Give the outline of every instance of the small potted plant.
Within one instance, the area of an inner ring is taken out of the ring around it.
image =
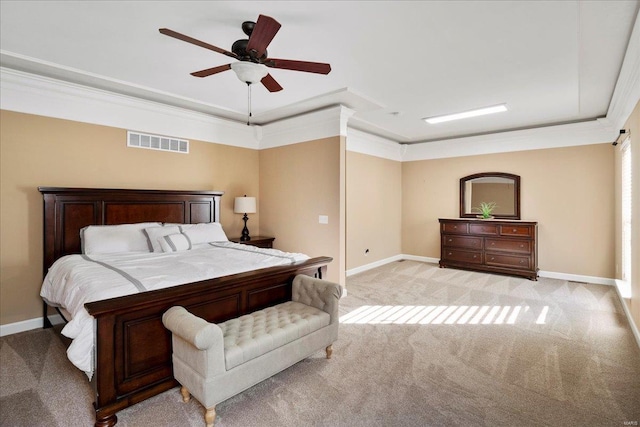
[[[479,212],[480,214],[476,217],[483,219],[489,219],[493,218],[492,214],[495,209],[498,205],[494,202],[481,202],[479,207],[473,208],[475,210]]]

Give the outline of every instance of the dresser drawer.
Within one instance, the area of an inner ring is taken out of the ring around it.
[[[511,236],[532,237],[533,235],[533,227],[529,225],[521,225],[516,224],[512,225],[500,225],[500,235],[507,236]]]
[[[463,236],[451,235],[443,235],[442,237],[443,241],[442,242],[443,246],[448,247],[452,247],[474,249],[482,250],[482,238],[480,237]]]
[[[531,268],[531,258],[527,256],[509,255],[503,254],[485,253],[486,262],[485,260],[486,265],[504,267],[525,269],[530,270]]]
[[[452,249],[445,249],[442,254],[442,258],[449,261],[457,261],[474,264],[482,264],[482,252],[478,251],[468,251]]]
[[[469,230],[470,234],[487,235],[498,235],[498,225],[494,224],[471,223],[473,224],[469,224]]]
[[[485,250],[490,251],[495,251],[516,252],[530,254],[532,247],[532,242],[528,240],[515,240],[495,239],[487,238],[485,241]]]
[[[443,222],[441,229],[442,233],[468,234],[468,228],[469,224],[462,222],[459,223],[455,222]]]

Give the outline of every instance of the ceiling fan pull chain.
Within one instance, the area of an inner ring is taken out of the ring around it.
[[[250,120],[252,116],[251,111],[251,83],[249,82],[247,82],[248,90],[248,111],[247,126],[251,125],[250,124]]]

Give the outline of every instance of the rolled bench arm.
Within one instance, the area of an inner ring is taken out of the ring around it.
[[[337,323],[339,320],[339,302],[343,291],[341,286],[332,282],[303,275],[298,275],[293,279],[292,290],[292,300],[298,302],[317,308],[326,312],[330,315],[330,323]]]
[[[162,317],[163,325],[173,333],[200,350],[207,350],[217,345],[223,349],[223,334],[221,328],[215,324],[207,321],[192,314],[182,307],[178,306],[174,306],[164,313]]]

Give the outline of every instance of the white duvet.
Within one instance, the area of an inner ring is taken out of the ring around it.
[[[152,290],[278,265],[285,265],[310,258],[304,254],[288,253],[273,249],[266,249],[229,242],[217,242],[198,245],[187,251],[167,253],[126,253],[95,255],[68,255],[57,260],[49,270],[44,280],[40,295],[51,305],[64,308],[73,317],[62,330],[62,334],[73,340],[67,351],[68,359],[91,378],[94,368],[95,331],[94,320],[83,307],[85,303]]]

